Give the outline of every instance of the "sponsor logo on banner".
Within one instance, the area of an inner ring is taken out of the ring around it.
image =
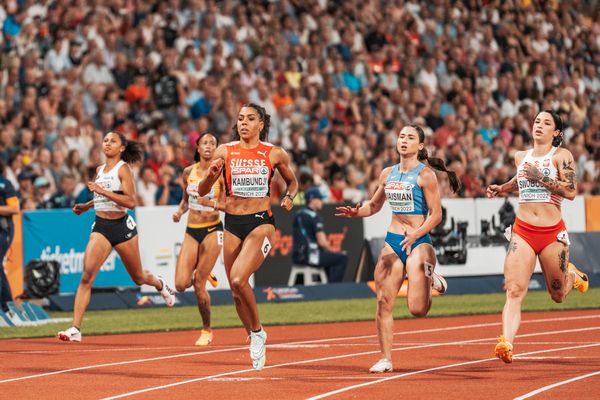
[[[267,296],[267,301],[282,300],[295,300],[302,299],[305,297],[298,288],[293,287],[279,288],[275,288],[269,287],[262,290]]]

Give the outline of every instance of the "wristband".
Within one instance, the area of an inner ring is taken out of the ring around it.
[[[295,197],[293,197],[288,193],[286,193],[284,197],[288,197],[293,203],[294,198]]]

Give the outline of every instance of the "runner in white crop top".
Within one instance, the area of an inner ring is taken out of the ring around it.
[[[133,209],[136,204],[134,178],[128,162],[142,162],[143,150],[137,142],[128,141],[121,133],[110,132],[104,137],[103,148],[107,163],[98,168],[96,181],[87,183],[89,190],[94,193],[94,199],[84,204],[76,204],[73,208],[74,213],[78,215],[94,207],[96,208],[96,217],[85,253],[83,271],[75,299],[72,327],[57,333],[59,340],[79,342],[82,338],[80,329],[84,314],[90,300],[92,285],[97,274],[113,249],[120,257],[133,282],[138,285],[146,284],[156,288],[167,305],[171,307],[175,304],[174,294],[161,278],[155,276],[142,268],[136,225],[134,219],[126,213],[126,209]]]
[[[487,195],[491,198],[503,193],[519,191],[519,205],[515,222],[512,227],[512,234],[504,265],[506,301],[503,311],[503,332],[495,348],[496,356],[507,363],[512,362],[512,344],[520,324],[521,306],[527,292],[529,282],[538,257],[545,277],[547,289],[555,302],[561,303],[574,286],[581,292],[586,292],[588,285],[587,276],[576,269],[574,265],[568,262],[569,254],[569,240],[565,225],[561,215],[560,205],[563,198],[571,200],[577,195],[576,180],[576,164],[571,153],[566,149],[559,147],[562,140],[562,120],[553,110],[541,111],[536,117],[531,132],[534,144],[533,149],[519,152],[515,155],[516,175],[508,182],[502,185],[490,185],[487,190]]]

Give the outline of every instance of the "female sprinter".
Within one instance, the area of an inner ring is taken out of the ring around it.
[[[197,148],[194,158],[196,163],[184,169],[182,177],[183,183],[183,188],[187,195],[183,197],[178,210],[173,215],[173,222],[179,222],[183,214],[190,210],[187,225],[186,232],[176,266],[175,283],[177,291],[184,291],[193,284],[203,325],[200,336],[196,342],[195,346],[207,346],[212,342],[213,334],[210,323],[210,296],[205,287],[207,280],[216,288],[217,282],[216,278],[211,272],[220,253],[223,241],[223,227],[220,219],[219,210],[224,210],[224,183],[222,178],[216,181],[209,194],[205,197],[198,197],[198,183],[208,168],[218,143],[216,136],[210,133],[203,133],[196,142]]]
[[[519,205],[504,266],[506,301],[503,311],[503,333],[499,338],[495,350],[495,355],[506,363],[512,363],[512,344],[520,324],[522,303],[526,295],[537,257],[540,262],[551,298],[558,303],[562,302],[573,287],[584,293],[589,287],[588,277],[569,263],[569,239],[560,209],[562,198],[573,199],[576,195],[576,164],[571,153],[567,150],[559,147],[562,141],[562,119],[553,110],[544,110],[536,116],[532,129],[533,149],[517,152],[514,157],[518,172],[510,181],[502,185],[492,185],[487,188],[487,197],[492,198],[503,193],[519,191]]]
[[[257,271],[273,246],[275,231],[275,222],[269,206],[270,184],[276,168],[287,185],[287,192],[281,202],[281,206],[288,211],[292,209],[293,201],[298,189],[298,183],[290,165],[290,158],[284,150],[265,141],[270,126],[270,117],[260,105],[248,104],[242,107],[238,115],[237,123],[234,127],[234,141],[218,147],[205,179],[199,183],[198,191],[201,196],[208,194],[223,170],[226,182],[226,207],[224,241],[224,262],[237,312],[250,338],[250,355],[254,369],[262,370],[266,359],[266,344],[267,335],[260,323],[255,296],[249,282],[250,275]]]
[[[446,172],[454,193],[459,189],[460,183],[455,173],[447,170],[443,160],[429,157],[424,146],[425,133],[418,125],[410,125],[402,128],[397,141],[397,149],[401,158],[400,163],[383,170],[379,178],[379,184],[371,200],[361,206],[351,207],[346,206],[337,208],[337,216],[348,217],[367,217],[380,211],[387,197],[393,214],[384,245],[376,266],[374,275],[378,302],[376,318],[378,335],[382,357],[368,370],[373,373],[392,372],[393,314],[394,301],[406,275],[409,281],[407,302],[409,310],[414,316],[425,317],[431,306],[431,286],[441,293],[446,292],[447,284],[443,278],[434,272],[436,258],[429,232],[440,223],[442,218],[440,194],[436,174],[421,161],[427,160],[430,167]]]
[[[142,269],[140,257],[136,225],[132,217],[128,215],[126,209],[132,209],[136,206],[134,177],[128,163],[141,161],[143,152],[139,144],[128,140],[121,134],[116,132],[110,132],[104,137],[103,148],[107,163],[98,167],[95,181],[87,184],[90,191],[94,193],[94,199],[86,203],[76,204],[72,209],[77,216],[93,207],[96,211],[96,217],[84,256],[84,268],[75,299],[74,309],[73,326],[56,334],[60,340],[67,341],[80,342],[82,337],[80,330],[83,317],[90,300],[92,284],[98,271],[114,248],[119,255],[130,276],[136,285],[146,284],[153,286],[159,291],[167,306],[172,307],[175,302],[174,294],[160,277],[156,277],[149,272]]]

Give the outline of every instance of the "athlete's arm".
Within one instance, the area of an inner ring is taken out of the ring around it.
[[[212,161],[206,173],[203,177],[198,184],[198,192],[199,196],[204,196],[209,193],[214,183],[218,180],[222,170],[223,170],[225,163],[227,154],[225,145],[220,145],[216,150]]]
[[[182,216],[188,211],[189,207],[187,191],[187,182],[192,166],[190,166],[185,168],[182,174],[182,179],[181,186],[183,190],[183,194],[182,199],[176,212],[172,216],[174,222],[179,222]]]
[[[377,213],[381,210],[385,201],[385,185],[390,173],[391,173],[392,167],[387,167],[380,174],[378,187],[370,200],[366,202],[361,206],[358,204],[354,207],[344,206],[340,207],[336,207],[336,216],[347,217],[345,218],[367,217]]]
[[[576,164],[572,155],[567,149],[560,149],[560,152],[557,152],[556,159],[558,174],[557,179],[553,179],[543,175],[543,174],[538,168],[531,164],[527,164],[525,167],[525,171],[528,179],[538,181],[552,193],[568,199],[573,200],[577,194],[576,179]]]
[[[9,216],[17,214],[20,212],[20,205],[19,200],[16,196],[13,196],[6,198],[6,205],[0,206],[0,215],[3,216]]]
[[[92,208],[94,204],[94,200],[91,200],[85,203],[81,203],[75,204],[72,210],[77,215],[79,215],[87,211]]]
[[[517,177],[516,175],[507,182],[501,185],[491,185],[487,187],[486,193],[488,198],[492,198],[504,193],[510,193],[518,191],[518,186]],[[520,164],[524,156],[523,152],[517,152],[515,155],[515,162],[517,166]]]
[[[439,189],[437,178],[434,172],[429,168],[424,168],[418,178],[419,184],[422,188],[426,204],[430,212],[421,226],[415,231],[413,233],[417,238],[423,236],[428,233],[440,223],[442,219],[441,199]]]
[[[131,209],[135,208],[136,204],[135,188],[133,174],[128,164],[124,164],[119,169],[118,176],[121,181],[121,183],[123,194],[107,191],[95,182],[89,182],[88,185],[89,190],[103,196],[116,203],[117,205]]]
[[[271,153],[274,158],[273,166],[278,170],[287,186],[287,190],[285,195],[281,202],[281,206],[288,211],[292,209],[293,205],[293,200],[297,193],[298,189],[298,183],[295,175],[290,166],[290,158],[286,151],[279,147],[274,147]]]

